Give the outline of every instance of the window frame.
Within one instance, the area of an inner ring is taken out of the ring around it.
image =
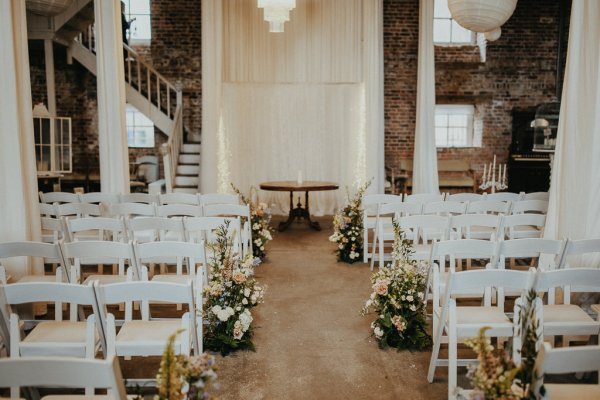
[[[127,21],[131,21],[132,17],[137,19],[132,23],[128,32],[129,36],[128,38],[128,42],[130,46],[135,45],[150,45],[152,38],[152,23],[151,4],[150,0],[123,0],[125,4],[125,16]],[[148,17],[149,23],[148,30],[150,34],[150,37],[139,38],[135,38],[131,36],[133,26],[140,20],[136,17]],[[134,13],[130,13],[130,4],[134,1],[147,1],[148,5],[148,14]]]
[[[475,145],[475,118],[476,110],[474,105],[470,104],[436,104],[434,116],[434,124],[436,147],[438,149],[465,148],[480,147]],[[438,115],[465,115],[469,116],[466,127],[455,126],[455,127],[451,126],[448,117],[446,124],[442,127],[437,124],[437,119]],[[450,141],[448,140],[450,128],[464,128],[466,135],[465,145],[460,145],[450,144]],[[445,144],[438,144],[438,128],[444,128],[446,131],[446,140]]]
[[[70,117],[57,117],[33,116],[34,134],[34,143],[36,162],[36,169],[39,175],[43,174],[66,173],[72,173],[72,121]],[[47,169],[40,169],[41,166]]]
[[[155,133],[155,127],[152,121],[148,118],[141,112],[131,104],[127,103],[126,105],[126,122],[127,140],[128,148],[136,148],[140,149],[147,148],[156,148]],[[149,130],[145,129],[143,130],[147,132],[151,132],[151,145],[140,143],[137,142],[135,132],[138,130],[135,128],[152,128]],[[140,117],[148,122],[148,124],[136,124],[136,119]],[[127,114],[132,114],[133,116],[130,120],[134,123],[129,123],[130,119]],[[134,131],[133,138],[130,137],[130,130]]]
[[[450,15],[449,17],[445,16],[442,17],[436,16],[436,11],[438,8],[438,4],[442,1],[448,1],[446,0],[434,0],[434,10],[433,27],[434,45],[445,46],[445,47],[454,46],[473,46],[477,45],[477,36],[476,32],[470,31],[465,28],[462,28]],[[436,25],[437,21],[450,21],[449,41],[436,41],[435,38]],[[455,28],[453,23],[455,23],[461,28],[466,30],[470,32],[470,41],[452,41],[453,33]]]

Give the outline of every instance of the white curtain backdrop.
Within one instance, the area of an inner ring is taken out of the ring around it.
[[[413,165],[413,193],[439,193],[437,162],[437,154],[435,142],[435,61],[434,55],[433,32],[434,0],[420,0],[419,11],[419,38],[418,61],[417,96],[416,124]]]
[[[3,97],[0,110],[0,242],[31,240],[40,240],[40,225],[35,158],[30,78],[29,73],[28,45],[25,2],[20,0],[7,0],[0,2],[0,64],[0,92]],[[43,265],[28,265],[26,260],[11,260],[2,264],[15,279],[27,274],[43,274]]]
[[[203,67],[203,125],[201,185],[202,192],[227,191],[231,181],[246,192],[252,186],[268,180],[295,180],[300,170],[305,180],[321,180],[338,182],[343,190],[311,194],[311,211],[317,214],[331,213],[344,202],[344,188],[374,177],[373,191],[383,191],[383,60],[381,0],[299,0],[283,33],[269,33],[261,11],[253,0],[232,0],[225,2],[203,1],[203,59],[208,61]],[[290,195],[262,192],[263,198],[277,205],[275,212],[288,212]]]
[[[558,130],[558,135],[553,165],[549,207],[544,236],[548,238],[562,238],[567,237],[571,239],[600,238],[600,66],[600,2],[593,0],[574,0],[572,4],[567,61],[566,66]],[[586,258],[581,265],[600,268],[600,256]]]

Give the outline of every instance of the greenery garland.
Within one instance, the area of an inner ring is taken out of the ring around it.
[[[338,261],[346,262],[351,264],[358,261],[362,260],[363,254],[363,232],[362,209],[362,198],[365,192],[372,182],[370,180],[359,187],[357,192],[352,199],[348,189],[346,187],[347,203],[339,212],[335,214],[333,219],[334,233],[328,238],[332,242],[337,243],[336,253]]]

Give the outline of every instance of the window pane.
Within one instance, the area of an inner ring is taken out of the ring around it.
[[[447,0],[435,0],[434,7],[434,17],[438,18],[439,17],[447,18],[451,18],[451,14],[449,10]]]
[[[434,42],[441,43],[449,43],[451,36],[451,19],[434,19]]]
[[[472,43],[472,32],[466,29],[459,25],[456,21],[452,20],[452,43]]]
[[[466,127],[468,123],[468,119],[466,115],[450,115],[449,117],[449,121],[448,125],[451,127]]]
[[[146,40],[151,38],[151,34],[150,15],[131,15],[137,19],[131,24],[130,33],[130,37],[133,39],[143,40],[146,39]]]
[[[41,141],[42,144],[50,144],[50,120],[46,118],[42,118],[44,119],[41,119],[42,124]]]
[[[442,127],[436,127],[435,131],[436,135],[436,146],[439,147],[446,147],[447,145],[447,129]]]
[[[150,11],[150,5],[148,0],[130,0],[129,3],[129,7],[127,11],[128,13],[133,14],[151,14]]]

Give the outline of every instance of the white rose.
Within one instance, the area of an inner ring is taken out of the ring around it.
[[[374,333],[377,338],[381,338],[382,337],[384,333],[379,326],[374,329]]]
[[[247,297],[249,297],[251,293],[251,290],[249,288],[245,288],[244,292],[244,296]]]
[[[216,315],[221,309],[219,305],[216,305],[211,308],[211,312]]]
[[[410,302],[412,302],[414,300],[412,295],[410,295],[406,297],[406,300]]]
[[[221,309],[217,314],[218,319],[223,322],[226,322],[229,318],[232,315],[228,313],[226,309]]]
[[[248,304],[248,300],[245,298],[242,299],[242,304],[245,305],[247,305]]]

